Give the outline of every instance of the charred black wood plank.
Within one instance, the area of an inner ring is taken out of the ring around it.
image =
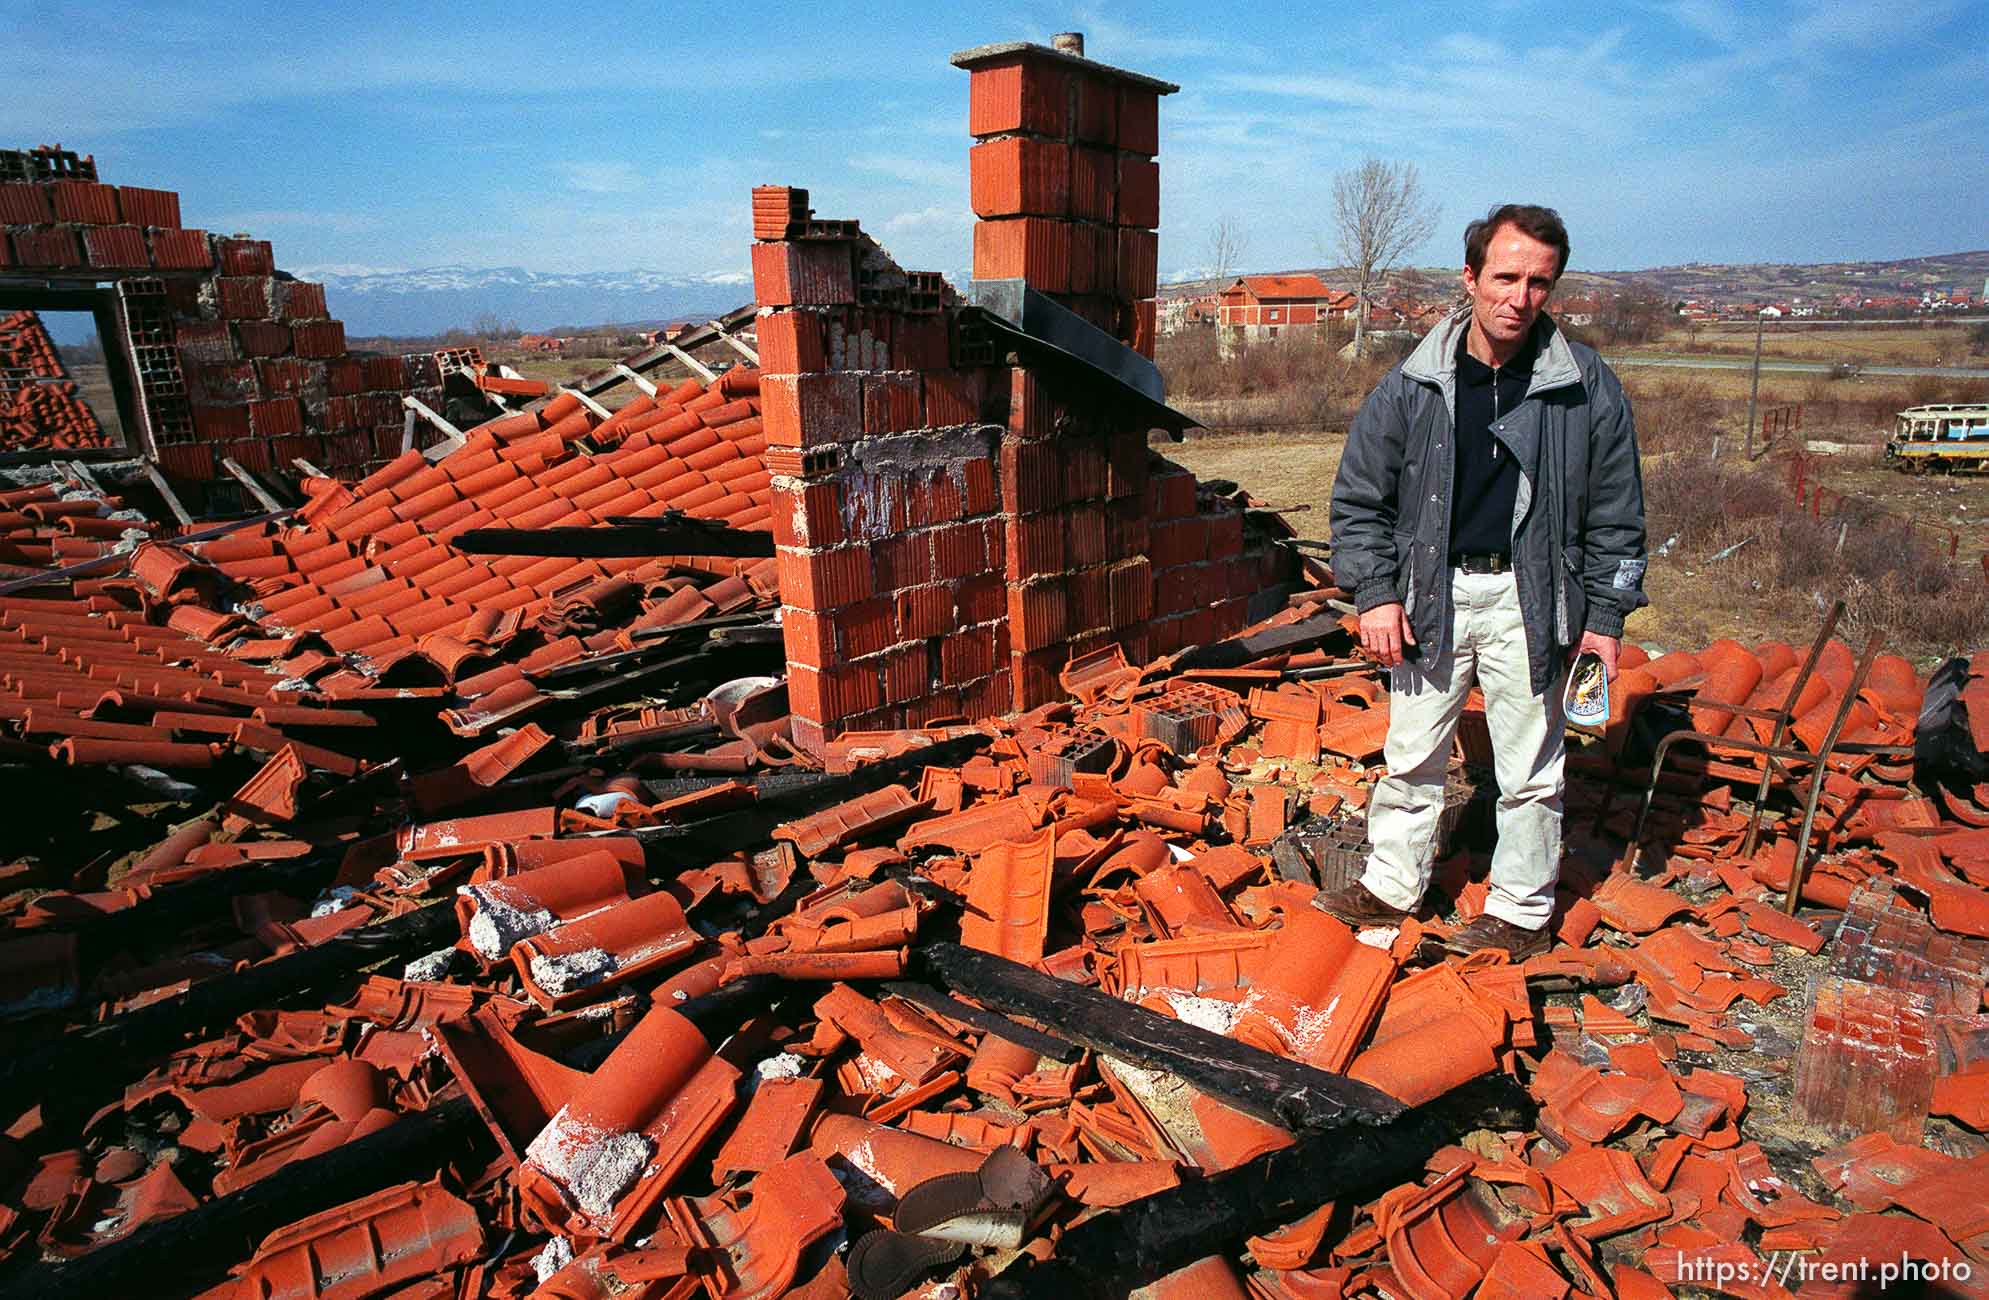
[[[770,531],[740,529],[679,515],[665,515],[654,518],[614,519],[601,526],[524,529],[489,528],[466,530],[450,541],[457,550],[470,554],[612,558],[646,558],[675,555],[769,558],[775,555],[775,541]]]
[[[1522,1089],[1500,1075],[1471,1083],[1386,1125],[1350,1127],[1312,1135],[1237,1167],[1094,1216],[1064,1232],[1052,1261],[1026,1261],[984,1284],[979,1293],[986,1300],[1076,1300],[1080,1297],[1119,1297],[1211,1254],[1236,1252],[1246,1236],[1305,1215],[1328,1200],[1360,1200],[1417,1176],[1431,1154],[1475,1128],[1530,1128],[1531,1107]]]
[[[1192,649],[1184,653],[1174,666],[1176,672],[1201,669],[1238,667],[1269,655],[1312,645],[1341,630],[1339,614],[1317,614],[1294,623]]]
[[[1038,1022],[1051,1034],[1151,1069],[1163,1070],[1242,1111],[1295,1132],[1382,1123],[1402,1113],[1401,1103],[1367,1084],[1279,1056],[1080,985],[1055,978],[991,953],[943,942],[924,945],[916,952],[923,966],[944,985],[994,1009]]]
[[[654,860],[688,845],[702,852],[728,853],[765,844],[777,825],[897,782],[916,780],[926,766],[955,766],[983,750],[990,738],[979,733],[935,742],[899,757],[866,763],[843,775],[812,772],[770,773],[755,780],[757,799],[751,807],[691,823],[638,828],[630,832],[645,844]]]

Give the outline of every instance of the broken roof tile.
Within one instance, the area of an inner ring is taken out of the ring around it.
[[[574,1091],[525,1151],[518,1189],[544,1220],[570,1233],[624,1241],[736,1104],[737,1068],[714,1054],[698,1029],[667,1006],[652,1008],[595,1071],[588,1087]]]

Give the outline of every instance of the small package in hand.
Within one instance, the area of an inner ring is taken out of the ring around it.
[[[1568,722],[1578,726],[1601,727],[1610,720],[1608,678],[1604,662],[1596,653],[1589,651],[1578,655],[1569,671],[1564,697],[1564,710]]]

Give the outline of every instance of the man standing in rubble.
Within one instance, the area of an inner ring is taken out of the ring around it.
[[[1363,646],[1392,672],[1385,776],[1371,794],[1368,830],[1373,849],[1361,879],[1319,892],[1314,905],[1357,927],[1397,925],[1416,910],[1430,879],[1452,740],[1470,687],[1482,687],[1500,794],[1487,910],[1442,945],[1456,954],[1501,947],[1517,961],[1547,950],[1560,862],[1564,751],[1561,680],[1574,653],[1593,650],[1613,677],[1625,617],[1642,604],[1646,552],[1643,492],[1631,410],[1617,378],[1591,348],[1568,340],[1543,309],[1568,260],[1569,240],[1562,219],[1550,208],[1509,203],[1466,227],[1463,284],[1469,304],[1436,328],[1370,394],[1349,432],[1331,504],[1335,579],[1355,596]]]

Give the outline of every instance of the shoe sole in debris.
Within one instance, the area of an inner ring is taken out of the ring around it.
[[[958,1259],[967,1248],[964,1243],[935,1239],[879,1228],[860,1238],[850,1250],[847,1261],[847,1272],[851,1289],[860,1300],[895,1300],[936,1268]]]
[[[977,1171],[942,1174],[921,1182],[906,1190],[892,1216],[899,1231],[951,1242],[1010,1249],[1021,1246],[1032,1218],[1048,1198],[1052,1185],[1048,1174],[1013,1146],[1000,1146],[987,1157]]]

